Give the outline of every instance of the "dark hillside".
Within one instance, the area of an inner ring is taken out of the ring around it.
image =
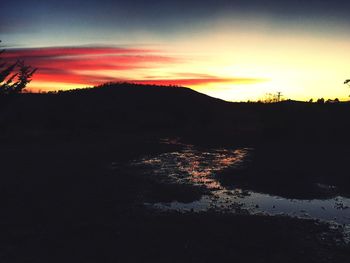
[[[18,132],[33,134],[49,133],[63,134],[118,133],[158,133],[166,135],[195,135],[192,137],[211,136],[231,136],[236,133],[244,134],[246,130],[251,129],[250,125],[256,126],[256,116],[249,113],[250,109],[243,106],[236,111],[232,110],[233,104],[204,95],[187,88],[137,85],[125,84],[111,84],[89,89],[76,90],[49,94],[23,94],[10,98],[2,98],[4,107],[0,115],[0,120],[3,125],[3,132],[13,135]],[[242,110],[247,112],[241,113]]]
[[[251,145],[270,143],[347,144],[350,127],[348,116],[350,109],[350,103],[341,103],[323,104],[288,101],[270,104],[256,103],[230,103],[204,95],[187,88],[142,85],[123,83],[107,84],[93,88],[46,94],[22,94],[10,97],[0,97],[1,112],[0,117],[1,136],[14,136],[19,133],[21,137],[28,135],[48,135],[52,134],[66,136],[82,135],[130,133],[148,133],[166,136],[178,136],[189,139],[209,142]]]

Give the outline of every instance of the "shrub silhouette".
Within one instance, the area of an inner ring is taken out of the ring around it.
[[[324,104],[325,102],[324,98],[321,98],[317,100],[317,103],[320,104]]]
[[[37,69],[30,66],[25,65],[24,61],[18,59],[15,63],[10,64],[5,61],[2,56],[6,50],[1,50],[0,53],[0,94],[15,94],[20,93],[24,90],[31,80],[32,77],[36,70]]]

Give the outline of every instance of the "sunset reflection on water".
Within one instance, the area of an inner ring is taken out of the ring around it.
[[[228,189],[221,185],[215,176],[227,168],[238,168],[243,169],[249,157],[254,149],[247,148],[235,149],[199,149],[191,145],[181,144],[181,150],[173,152],[168,152],[153,156],[145,156],[144,158],[134,161],[133,165],[149,168],[147,173],[167,182],[172,183],[197,185],[205,188],[210,191],[203,194],[202,199],[187,203],[175,201],[168,203],[153,203],[154,207],[167,210],[188,211],[206,211],[210,209],[216,209],[221,212],[228,211],[235,213],[262,213],[272,215],[288,215],[293,217],[317,219],[332,223],[344,225],[344,234],[350,242],[350,199],[345,197],[339,196],[328,199],[301,200],[284,198],[280,196],[269,195],[268,193],[260,193],[249,190],[236,187],[232,189]],[[229,176],[234,176],[233,171]]]
[[[223,189],[221,185],[214,177],[215,174],[229,167],[237,166],[241,165],[248,153],[250,149],[237,149],[233,150],[223,149],[200,151],[196,149],[192,146],[188,145],[182,151],[164,153],[152,158],[148,158],[146,157],[138,161],[139,164],[150,166],[153,168],[153,173],[156,174],[168,176],[173,180],[184,183],[189,183],[204,186],[210,190]]]

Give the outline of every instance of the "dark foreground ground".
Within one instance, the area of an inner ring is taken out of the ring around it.
[[[350,248],[341,241],[340,233],[319,222],[281,217],[224,214],[216,212],[190,213],[160,212],[144,207],[143,202],[170,200],[188,201],[199,199],[202,190],[186,186],[166,185],[127,165],[131,160],[146,155],[176,150],[178,146],[158,143],[161,138],[174,136],[203,148],[212,146],[253,147],[255,151],[244,170],[234,170],[236,177],[232,180],[232,170],[225,171],[217,177],[225,185],[237,184],[248,189],[295,198],[325,198],[337,194],[349,196],[350,188],[347,165],[350,161],[348,137],[350,126],[347,120],[350,104],[328,105],[285,103],[273,105],[251,104],[232,104],[210,98],[186,89],[153,87],[152,93],[139,86],[131,91],[127,85],[116,92],[110,86],[106,89],[58,94],[26,95],[10,98],[0,98],[0,262],[209,262],[349,262]],[[330,192],[314,187],[319,183],[335,186]]]
[[[143,207],[142,202],[147,201],[149,192],[162,191],[162,187],[140,173],[125,168],[128,161],[144,154],[173,150],[176,146],[155,143],[152,138],[126,136],[115,140],[110,137],[93,141],[82,138],[70,142],[46,141],[16,144],[4,143],[0,151],[1,166],[0,197],[1,215],[0,220],[0,262],[205,262],[347,262],[350,255],[349,248],[339,241],[339,233],[326,225],[311,221],[279,217],[222,214],[213,212],[180,214],[180,213],[152,211]],[[111,169],[112,162],[117,163],[119,169]]]

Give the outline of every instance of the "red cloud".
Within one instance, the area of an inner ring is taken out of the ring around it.
[[[33,82],[35,87],[35,83],[44,82],[48,83],[53,82],[51,83],[58,82],[68,83],[79,84],[92,85],[96,85],[107,82],[118,81],[114,78],[103,76],[89,76],[81,74],[72,74],[68,72],[68,73],[64,71],[58,71],[53,74],[52,72],[48,73],[39,73],[41,72],[36,73],[35,77],[41,81],[37,81]]]
[[[3,58],[8,61],[12,61],[16,59],[24,60],[26,64],[39,69],[34,78],[34,82],[50,82],[75,83],[89,85],[101,84],[101,82],[115,80],[114,78],[106,77],[101,77],[100,71],[109,70],[114,71],[129,70],[152,67],[156,64],[175,63],[177,59],[170,57],[154,55],[156,51],[152,50],[129,48],[105,47],[52,47],[48,48],[9,49],[3,54]],[[83,71],[97,72],[89,76],[84,75]]]
[[[48,83],[59,83],[80,84],[86,86],[98,85],[107,82],[120,81],[147,84],[185,86],[202,85],[212,83],[255,83],[263,80],[250,78],[224,78],[205,74],[191,73],[178,73],[170,75],[166,79],[154,76],[146,76],[142,79],[137,80],[133,79],[121,79],[103,75],[104,71],[120,71],[133,70],[143,68],[154,68],[173,63],[180,62],[178,58],[156,55],[157,51],[152,50],[129,48],[105,47],[50,47],[46,48],[10,49],[5,52],[2,57],[9,62],[20,58],[33,67],[38,68],[31,86],[33,88],[41,82]]]
[[[167,60],[160,58],[157,62],[157,58],[151,57],[146,59],[142,57],[124,56],[113,56],[109,57],[105,56],[91,56],[93,57],[85,58],[78,57],[70,58],[55,58],[47,60],[48,59],[38,59],[24,60],[29,64],[39,69],[39,71],[44,70],[49,71],[50,69],[54,70],[63,69],[66,71],[99,70],[129,70],[131,69],[147,67],[146,62],[151,63],[165,61]]]

